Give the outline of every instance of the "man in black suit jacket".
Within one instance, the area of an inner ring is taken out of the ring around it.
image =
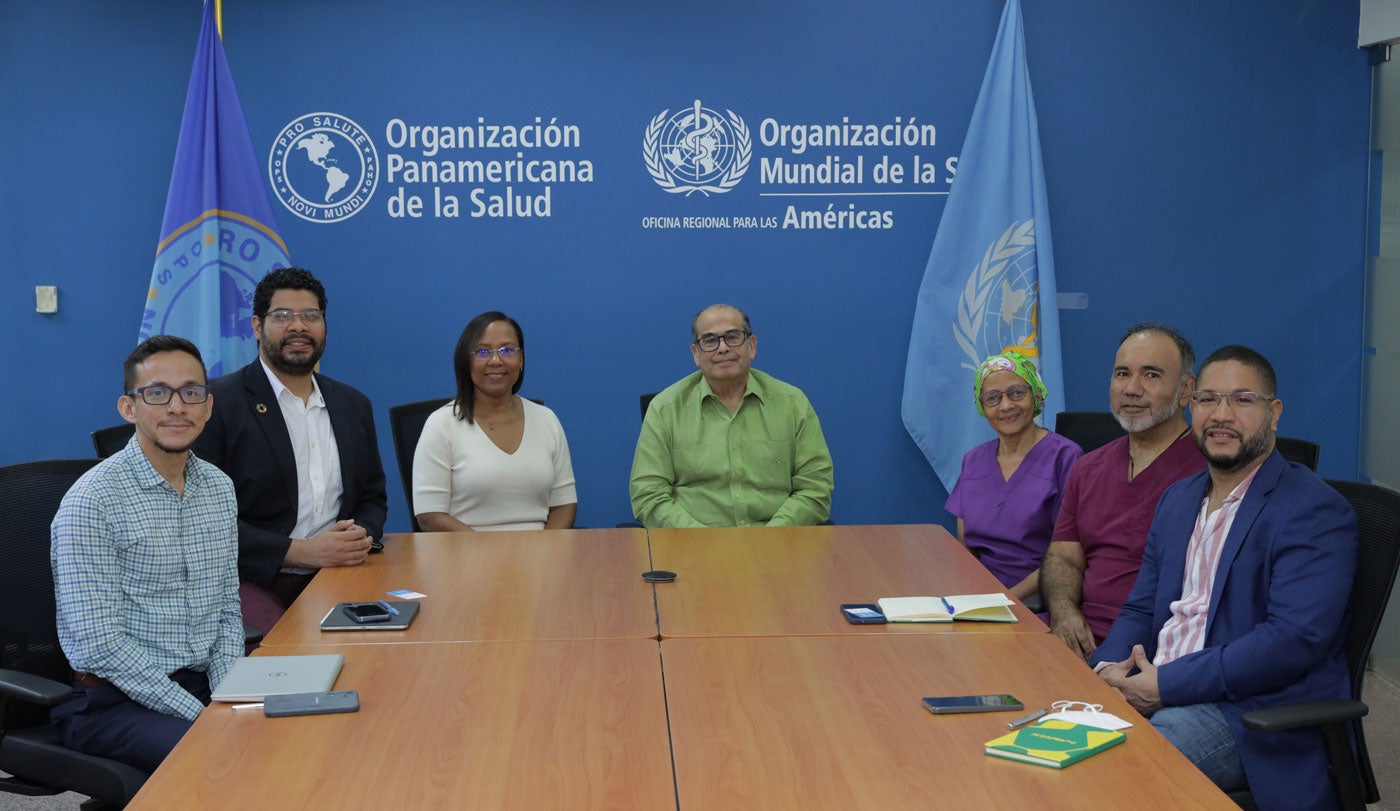
[[[326,298],[323,286],[308,271],[286,267],[269,273],[257,286],[254,295],[252,324],[259,343],[259,358],[242,369],[209,382],[216,408],[193,449],[198,457],[217,465],[233,480],[239,505],[239,563],[244,623],[265,632],[273,625],[320,567],[359,565],[382,533],[387,507],[385,484],[370,401],[356,389],[314,372],[324,348],[326,335]]]

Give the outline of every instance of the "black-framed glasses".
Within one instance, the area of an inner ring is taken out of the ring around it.
[[[1031,387],[1027,384],[1016,384],[1003,391],[992,390],[983,392],[980,399],[983,407],[996,407],[1001,403],[1003,395],[1013,402],[1022,402],[1031,391]]]
[[[324,319],[324,311],[320,309],[310,308],[299,311],[295,311],[285,308],[272,309],[267,313],[266,318],[269,322],[277,326],[289,326],[295,320],[300,319],[305,325],[314,325],[322,323]]]
[[[190,405],[204,403],[209,399],[209,388],[205,385],[189,385],[177,388],[158,385],[152,385],[138,388],[126,393],[132,397],[139,397],[148,405],[167,405],[177,393],[183,403]]]
[[[719,346],[721,340],[730,347],[738,347],[745,343],[752,334],[750,330],[734,329],[718,335],[711,333],[706,333],[698,337],[694,342],[701,350],[708,352],[715,351]]]
[[[521,351],[520,348],[511,346],[504,346],[495,349],[481,348],[474,350],[473,354],[477,360],[484,362],[489,362],[490,358],[494,355],[504,362],[509,361],[518,356]]]
[[[1228,401],[1231,407],[1240,409],[1249,408],[1261,402],[1270,402],[1278,398],[1251,391],[1237,391],[1226,393],[1208,390],[1196,390],[1191,393],[1190,400],[1192,406],[1206,410],[1214,409],[1223,401]]]

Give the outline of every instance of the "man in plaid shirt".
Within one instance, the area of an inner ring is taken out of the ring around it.
[[[183,339],[159,334],[141,343],[124,362],[125,393],[117,401],[118,412],[137,427],[130,444],[80,478],[65,496],[53,523],[51,553],[60,644],[73,670],[74,697],[51,712],[67,747],[153,770],[187,730],[243,648],[237,573],[237,503],[231,481],[217,468],[192,456],[188,449],[207,421],[212,405],[205,368],[196,346]]]

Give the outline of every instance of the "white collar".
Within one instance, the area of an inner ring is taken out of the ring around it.
[[[259,362],[268,379],[274,393],[274,398],[280,402],[284,391],[289,393],[290,390],[280,379],[268,365],[263,357],[259,353]],[[314,372],[312,376],[313,390],[306,402],[306,407],[324,406],[324,401]],[[293,397],[298,396],[293,393]]]

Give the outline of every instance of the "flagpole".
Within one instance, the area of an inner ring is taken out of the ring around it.
[[[216,26],[220,39],[222,39],[222,0],[214,0],[215,10],[215,18]]]

